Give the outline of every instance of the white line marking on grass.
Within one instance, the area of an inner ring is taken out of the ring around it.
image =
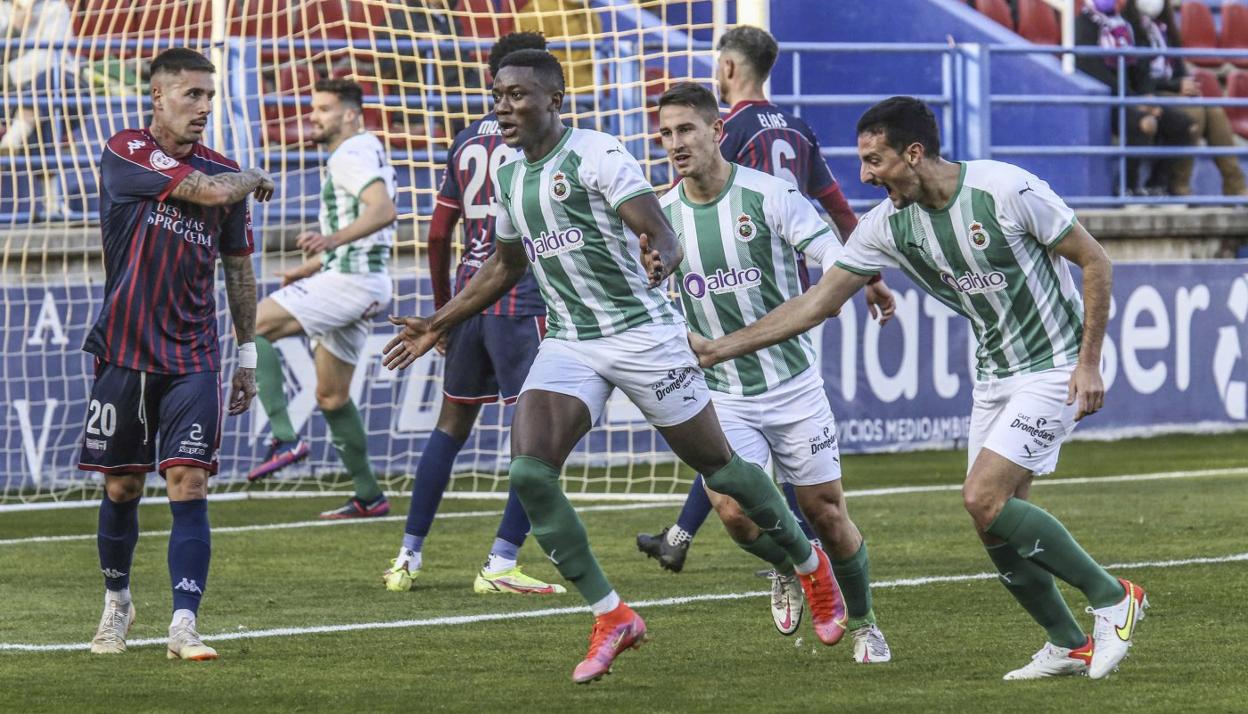
[[[1041,477],[1034,481],[1034,485],[1059,485],[1110,482],[1161,480],[1169,479],[1248,475],[1248,467],[1146,473],[1093,477],[1075,477],[1052,479]],[[209,493],[208,500],[214,502],[223,502],[296,498],[346,497],[354,495],[353,491],[249,491],[218,493]],[[686,493],[654,494],[606,493],[573,493],[566,494],[570,500],[578,502],[617,501],[660,503],[682,503]],[[98,507],[99,500],[44,502],[0,504],[0,513],[49,510],[92,508]],[[847,491],[846,496],[872,496],[961,490],[961,483],[920,486],[911,486]],[[475,492],[451,491],[443,495],[447,499],[478,500],[505,500],[510,495],[506,492]],[[140,506],[169,504],[166,496],[145,496]]]
[[[386,523],[406,520],[406,515],[351,519],[327,520],[313,520],[239,526],[211,527],[212,534],[237,533],[272,530]],[[41,543],[93,540],[98,536],[93,533],[55,536],[38,536],[0,540],[0,546]],[[658,508],[668,504],[648,503],[611,504],[580,506],[577,512],[623,511]],[[434,518],[441,519],[488,517],[500,517],[504,511],[499,510],[438,513]],[[168,529],[141,531],[140,536],[162,536],[171,533]]]
[[[1061,479],[1036,479],[1032,484],[1048,486],[1081,485],[1116,482],[1130,482],[1248,475],[1248,466],[1239,468],[1217,469],[1094,477],[1076,477]],[[366,519],[316,520],[212,528],[213,533],[234,533],[299,528],[370,524],[405,520],[407,516],[386,516]],[[845,492],[847,497],[872,497],[937,492],[961,491],[961,483],[854,490]],[[95,540],[96,533],[54,536],[36,536],[0,540],[0,546],[43,543]],[[653,501],[639,496],[640,503],[577,506],[580,512],[630,510],[657,508],[670,505],[671,501]],[[438,514],[437,518],[501,517],[502,511],[491,510]],[[141,536],[154,536],[169,535],[168,530],[141,531]]]
[[[372,630],[464,625],[487,622],[541,618],[591,612],[587,605],[526,611],[450,616],[421,619],[268,629],[225,633],[203,636],[202,640],[215,642],[276,637],[287,637]],[[735,600],[770,596],[770,590],[732,593],[712,593],[630,602],[632,608],[655,608],[677,606],[701,602]],[[1127,570],[1221,564],[1235,562],[1248,562],[1248,552],[1224,556],[1109,564],[1105,567],[1110,570]],[[909,587],[997,579],[997,573],[986,572],[966,575],[932,576],[881,581],[872,584],[873,588]],[[78,651],[89,649],[89,643],[38,644],[0,643],[0,651],[29,652]],[[167,638],[147,638],[127,641],[128,648],[167,644]]]

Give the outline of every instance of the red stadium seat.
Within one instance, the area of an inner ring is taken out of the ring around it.
[[[1055,10],[1042,0],[1018,0],[1017,8],[1018,12],[1018,33],[1026,39],[1035,44],[1044,45],[1061,45],[1061,32],[1060,23]]]
[[[1192,73],[1191,77],[1196,81],[1200,89],[1201,95],[1205,97],[1220,97],[1224,96],[1222,87],[1215,72],[1202,68],[1192,68]]]
[[[1183,47],[1191,49],[1204,48],[1215,48],[1219,46],[1214,20],[1209,7],[1199,0],[1185,0],[1181,5],[1179,22]],[[1208,67],[1221,67],[1224,63],[1224,59],[1216,57],[1188,58],[1196,65]]]
[[[1227,77],[1226,95],[1231,98],[1240,99],[1248,99],[1248,71],[1242,70],[1234,70]],[[1227,107],[1225,111],[1235,132],[1242,137],[1248,138],[1248,107]]]
[[[994,21],[1012,31],[1016,30],[1015,29],[1013,18],[1009,6],[1005,0],[974,0],[975,9]]]
[[[1235,2],[1227,2],[1222,5],[1222,26],[1219,41],[1219,46],[1227,49],[1242,50],[1248,50],[1248,6]],[[1248,67],[1248,58],[1230,60],[1237,67],[1244,68]]]

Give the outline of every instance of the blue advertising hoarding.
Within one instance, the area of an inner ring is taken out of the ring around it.
[[[1108,393],[1104,410],[1080,424],[1076,437],[1109,437],[1248,427],[1248,261],[1116,264],[1111,315],[1104,348],[1103,371]],[[820,329],[821,369],[839,427],[840,447],[847,453],[964,446],[971,403],[970,360],[974,350],[967,322],[924,294],[897,271],[886,274],[899,302],[896,319],[882,328],[868,317],[861,296]],[[92,374],[92,358],[79,349],[99,306],[101,286],[84,284],[6,285],[3,355],[0,361],[5,435],[0,470],[0,492],[51,489],[87,477],[76,468]],[[375,467],[383,473],[411,473],[437,416],[442,358],[432,353],[402,373],[390,373],[380,365],[379,352],[394,332],[382,317],[375,322],[352,385],[352,394],[365,418]],[[595,465],[671,459],[663,444],[617,392],[603,420],[575,451],[572,462]],[[308,342],[295,338],[278,342],[287,370],[291,420],[316,446],[303,473],[340,469],[328,443],[324,422],[315,409],[315,382]],[[264,450],[268,429],[258,402],[247,416],[228,418],[220,454],[222,479],[240,479]],[[456,465],[462,470],[498,474],[506,461],[508,410],[487,406],[479,429]],[[395,313],[429,312],[431,305],[414,296],[431,294],[428,285],[403,277],[396,281]],[[671,490],[675,483],[640,485],[640,490]],[[233,355],[232,338],[225,336],[223,355]],[[221,294],[222,335],[228,335]]]

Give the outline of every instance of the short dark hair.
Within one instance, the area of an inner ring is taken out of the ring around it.
[[[188,48],[172,48],[162,52],[153,59],[150,68],[150,77],[154,77],[160,74],[177,74],[183,71],[198,71],[215,73],[215,66],[205,57],[201,54]]]
[[[331,93],[336,95],[340,102],[351,105],[358,109],[362,107],[363,99],[363,88],[354,81],[343,78],[324,78],[317,81],[314,86],[314,91]]]
[[[544,35],[538,32],[512,32],[499,39],[490,50],[488,62],[491,76],[496,76],[501,66],[503,59],[514,52],[528,49],[545,50],[547,46],[547,41]]]
[[[778,54],[778,45],[770,33],[758,27],[743,25],[729,30],[722,35],[717,46],[720,51],[730,50],[741,54],[753,69],[759,78],[766,78],[775,64]]]
[[[709,123],[713,123],[720,118],[718,103],[713,93],[705,87],[694,82],[684,81],[676,84],[667,89],[658,99],[658,105],[660,109],[666,106],[685,106],[694,109]]]
[[[940,135],[934,114],[926,104],[917,98],[901,96],[895,96],[875,104],[862,115],[857,124],[857,135],[883,133],[888,145],[900,154],[908,147],[915,142],[922,144],[927,156],[936,157],[940,155]]]
[[[532,68],[541,81],[555,87],[560,91],[565,91],[565,82],[561,64],[555,56],[545,50],[531,49],[522,49],[509,54],[501,61],[499,69],[512,66]]]

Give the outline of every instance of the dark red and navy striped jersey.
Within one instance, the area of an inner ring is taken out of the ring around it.
[[[138,371],[171,374],[182,374],[220,370],[215,293],[216,263],[219,255],[249,255],[254,250],[247,199],[226,207],[207,207],[169,197],[178,184],[195,170],[208,175],[239,171],[238,164],[197,143],[186,157],[176,159],[163,152],[147,130],[123,130],[108,140],[100,161],[100,210],[106,280],[101,312],[85,341],[84,350],[111,364]]]
[[[817,136],[802,119],[764,100],[748,100],[737,103],[725,118],[724,133],[720,142],[721,153],[727,160],[786,179],[797,186],[808,198],[817,199],[835,190],[836,181],[821,153]]]
[[[459,293],[494,250],[495,216],[500,207],[493,194],[493,177],[499,167],[514,158],[516,152],[504,145],[494,113],[489,113],[469,125],[457,134],[450,149],[442,184],[437,199],[439,203],[461,211],[465,240],[463,254],[456,272],[454,292]],[[482,312],[488,315],[532,316],[546,314],[545,305],[532,272],[526,269],[524,277],[495,304]]]

